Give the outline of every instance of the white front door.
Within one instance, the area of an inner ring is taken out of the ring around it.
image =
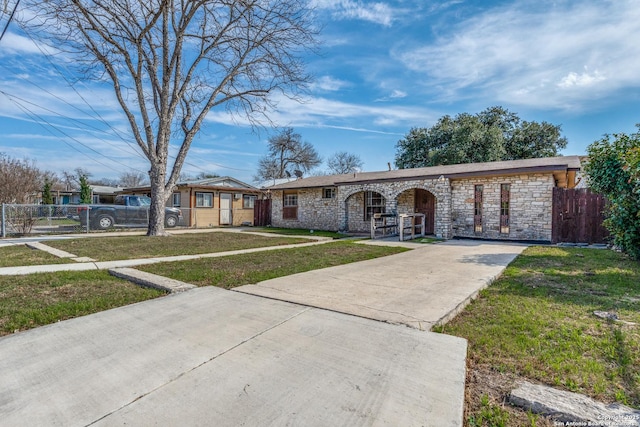
[[[228,193],[220,193],[220,225],[228,225],[232,224],[232,194]]]

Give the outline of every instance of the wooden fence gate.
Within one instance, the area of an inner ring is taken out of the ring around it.
[[[571,243],[604,243],[608,233],[603,224],[606,200],[603,195],[593,193],[587,189],[575,189],[553,188],[552,243],[566,242]]]
[[[254,209],[254,226],[266,226],[271,225],[271,199],[262,199],[260,200],[255,200]]]

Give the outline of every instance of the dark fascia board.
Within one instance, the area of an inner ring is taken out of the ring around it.
[[[387,178],[383,178],[368,180],[350,181],[336,182],[335,185],[344,185],[372,183],[406,181],[410,180],[431,179],[437,179],[441,176],[451,179],[457,179],[492,176],[515,175],[526,173],[561,172],[571,170],[581,170],[579,169],[569,169],[566,164],[563,165],[551,165],[527,167],[513,168],[494,170],[478,171],[430,175],[422,175]]]

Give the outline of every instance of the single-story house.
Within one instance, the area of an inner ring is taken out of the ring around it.
[[[122,191],[121,187],[106,186],[100,185],[96,185],[90,184],[92,204],[112,204],[117,194]],[[80,204],[81,197],[81,193],[80,189],[62,190],[54,189],[51,191],[53,199],[53,204],[57,205],[76,204]]]
[[[180,208],[184,218],[184,225],[191,227],[207,227],[231,225],[235,226],[244,225],[253,225],[255,200],[264,193],[257,188],[231,177],[225,176],[198,180],[178,182],[171,196],[167,202],[167,206]],[[150,195],[150,186],[127,188],[123,190],[121,194],[142,195]]]
[[[453,165],[336,175],[308,177],[268,187],[272,200],[272,225],[278,227],[300,228],[352,232],[369,232],[373,215],[377,213],[409,214],[423,213],[425,232],[441,238],[470,237],[497,239],[551,241],[552,235],[552,219],[553,191],[554,187],[573,188],[580,182],[581,157],[577,156],[556,157]]]

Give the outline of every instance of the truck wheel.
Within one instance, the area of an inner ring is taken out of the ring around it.
[[[178,219],[176,216],[170,215],[165,218],[165,225],[170,228],[172,228],[178,225]]]
[[[111,216],[107,215],[100,215],[95,222],[98,229],[107,229],[113,227],[114,223],[114,219]]]

